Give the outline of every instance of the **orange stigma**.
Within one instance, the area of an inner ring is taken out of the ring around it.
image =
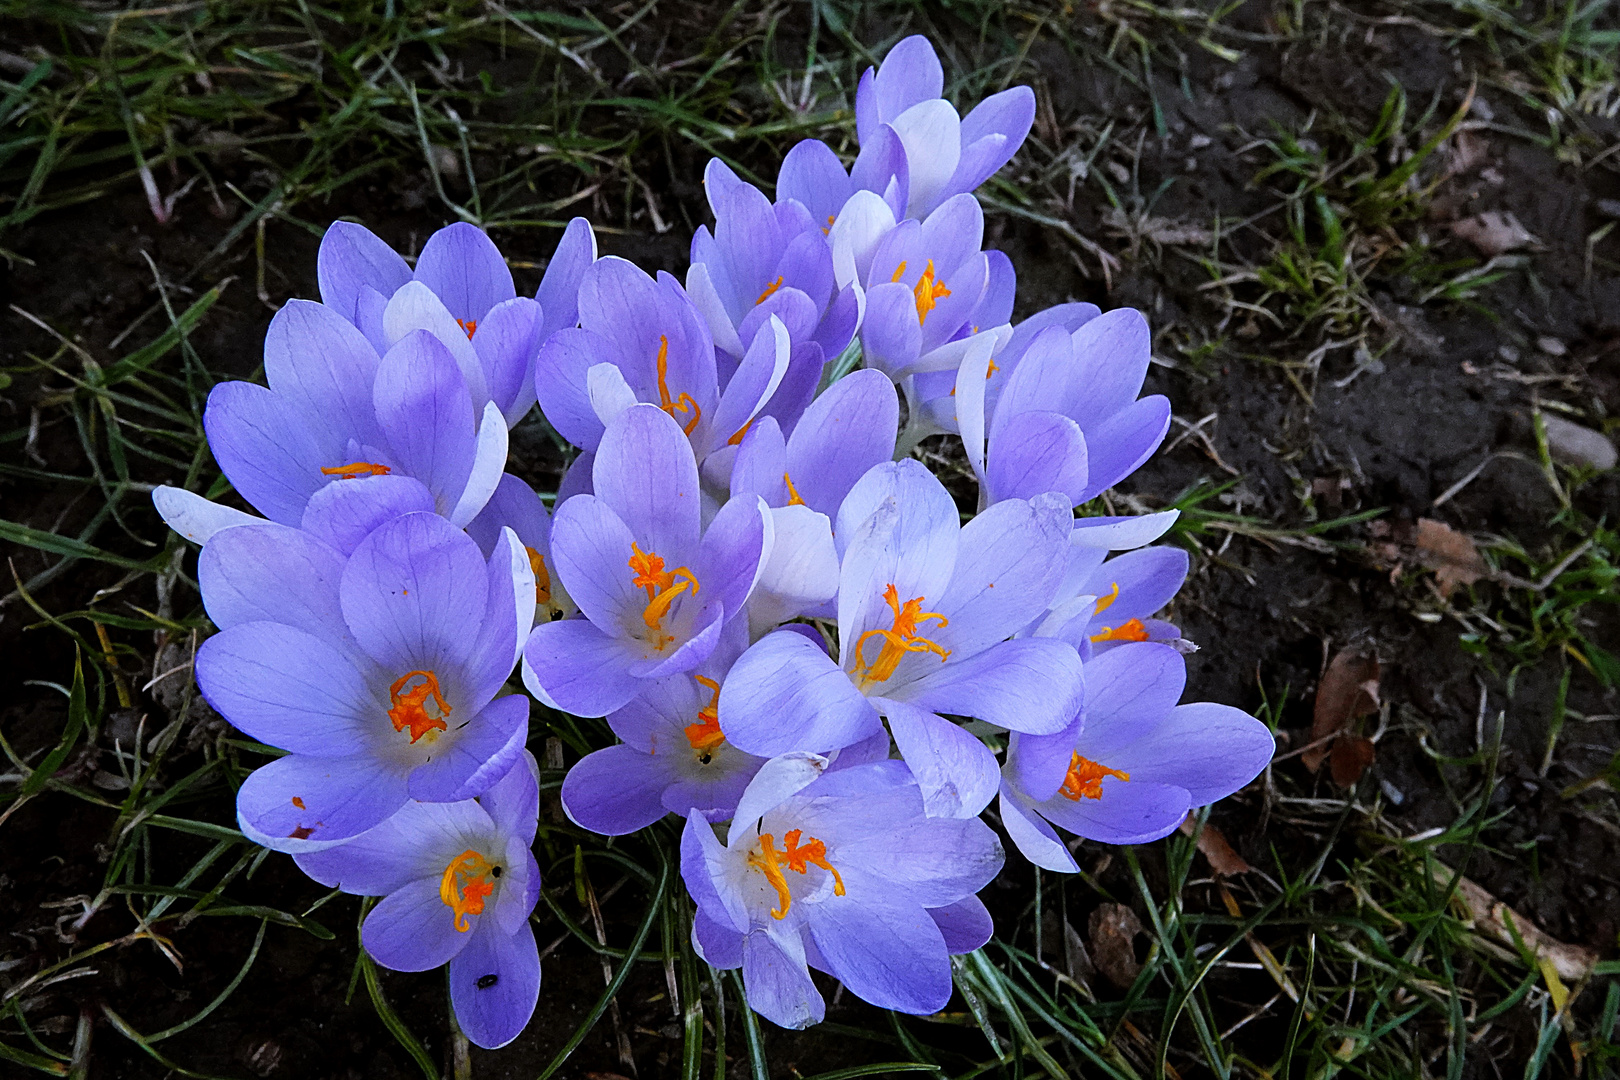
[[[534,576],[536,588],[536,605],[551,608],[551,584],[549,574],[543,558],[536,548],[525,546],[530,566]]]
[[[453,910],[456,930],[465,933],[471,928],[465,917],[469,914],[483,914],[485,900],[494,890],[494,880],[500,878],[501,866],[491,863],[475,850],[469,849],[453,859],[447,866],[441,878],[440,895],[442,902]]]
[[[764,289],[756,300],[756,305],[762,303],[771,296],[782,286],[783,280],[783,275],[778,275],[773,282]]]
[[[788,501],[786,505],[807,505],[797,491],[793,483],[789,474],[785,472],[783,477],[789,496]]]
[[[688,414],[690,418],[683,426],[684,431],[688,436],[694,431],[701,418],[701,410],[689,393],[682,392],[678,398],[672,398],[667,384],[668,352],[667,336],[660,334],[660,345],[656,359],[657,383],[660,399],[659,407],[673,418],[679,419],[675,413],[680,412]]]
[[[1148,641],[1150,636],[1141,619],[1133,618],[1115,628],[1103,626],[1100,633],[1091,635],[1090,640],[1094,642],[1120,641],[1125,642],[1141,642]]]
[[[380,464],[365,462],[355,462],[334,467],[322,467],[320,471],[325,475],[334,476],[345,479],[367,476],[375,476],[388,475],[391,471],[390,467]]]
[[[913,291],[920,324],[925,322],[927,315],[937,304],[937,300],[951,295],[951,290],[941,282],[936,282],[934,263],[930,258],[926,264],[925,269]],[[898,282],[904,274],[908,263],[902,260],[891,278],[891,282]]]
[[[743,441],[751,427],[754,420],[750,419],[731,436],[727,441],[726,445],[737,446]]]
[[[1117,600],[1120,591],[1118,583],[1113,583],[1109,594],[1098,597],[1093,614],[1094,616],[1101,613],[1107,609]]]
[[[783,919],[790,907],[792,896],[782,867],[802,875],[807,875],[809,865],[813,864],[832,874],[834,881],[834,895],[845,896],[845,887],[840,874],[828,861],[824,842],[812,837],[803,847],[798,844],[803,830],[795,829],[783,834],[784,851],[776,852],[774,835],[767,833],[760,835],[760,854],[750,853],[747,857],[748,864],[761,870],[778,895],[779,907],[772,909],[771,914],[777,920]]]
[[[627,565],[636,574],[632,584],[647,590],[648,602],[643,613],[644,624],[652,634],[653,649],[660,651],[674,639],[662,631],[662,620],[678,597],[688,591],[695,595],[699,590],[699,583],[688,567],[680,567],[666,572],[664,560],[654,552],[642,552],[638,545],[632,540],[633,554]]]
[[[1129,782],[1129,773],[1107,768],[1074,752],[1071,757],[1071,764],[1058,794],[1074,802],[1083,797],[1095,800],[1100,799],[1102,794],[1101,782],[1105,776],[1111,776],[1119,780]]]
[[[477,320],[466,320],[456,319],[457,324],[462,328],[469,340],[473,338],[478,325]]]
[[[894,614],[892,629],[873,629],[863,633],[856,643],[856,663],[854,675],[863,684],[886,681],[892,676],[901,660],[908,653],[931,652],[940,657],[942,664],[951,653],[930,639],[919,636],[918,623],[931,620],[943,627],[948,625],[948,619],[939,613],[921,611],[923,597],[914,597],[901,604],[896,586],[891,583],[885,587],[884,598]],[[876,661],[868,667],[865,657],[866,642],[873,637],[883,638],[883,644]]]
[[[720,690],[720,683],[702,676],[695,676],[696,681],[712,692],[710,702],[698,712],[698,722],[686,726],[683,732],[702,764],[708,764],[714,751],[725,742],[725,737],[718,724],[718,698]]]
[[[445,718],[453,709],[442,696],[436,675],[431,671],[412,671],[401,677],[392,684],[389,691],[391,704],[388,714],[396,731],[410,730],[412,745],[431,732],[447,730]],[[403,689],[408,683],[417,678],[423,680],[407,690]],[[437,715],[429,715],[428,698],[431,699]]]

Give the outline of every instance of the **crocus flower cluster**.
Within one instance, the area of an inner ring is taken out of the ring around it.
[[[976,188],[1011,159],[1031,126],[1034,95],[1016,86],[958,115],[931,45],[913,36],[861,79],[855,103],[860,152],[851,165],[813,139],[786,155],[771,198],[716,160],[703,177],[715,224],[697,230],[685,281],[598,253],[588,224],[571,222],[534,298],[520,297],[494,243],[467,223],[436,232],[411,264],[358,224],[333,224],[319,251],[320,302],[290,301],[268,331],[265,386],[226,382],[212,392],[204,423],[220,469],[260,517],[167,487],[153,496],[166,521],[203,547],[197,574],[216,633],[198,651],[201,692],[239,730],[279,756],[250,775],[237,798],[241,830],[329,886],[377,898],[361,937],[376,962],[405,971],[446,965],[460,1026],[480,1046],[504,1045],[528,1023],[541,981],[530,916],[539,893],[537,768],[527,749],[531,704],[604,721],[604,746],[575,763],[561,785],[561,806],[579,827],[616,836],[682,817],[680,867],[696,909],[693,945],[716,968],[741,968],[750,1006],[784,1027],[815,1024],[826,1010],[812,968],[876,1005],[919,1014],[943,1009],[952,993],[949,956],[983,946],[994,926],[978,896],[1005,858],[986,811],[1033,864],[1073,872],[1072,835],[1115,845],[1151,841],[1253,779],[1272,757],[1265,725],[1227,705],[1179,704],[1192,645],[1160,615],[1189,572],[1181,549],[1154,545],[1176,516],[1100,517],[1074,511],[1139,468],[1165,437],[1169,402],[1142,394],[1152,343],[1142,314],[1071,302],[1011,323],[1017,281],[1009,259],[985,248]],[[506,468],[508,430],[537,404],[545,422],[579,451],[550,505]],[[951,491],[909,450],[940,433],[961,452],[976,492]]]

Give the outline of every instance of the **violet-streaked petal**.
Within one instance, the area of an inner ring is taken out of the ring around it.
[[[374,393],[376,411],[398,467],[432,490],[441,513],[450,514],[466,488],[478,451],[475,414],[458,366],[437,338],[424,331],[412,331],[391,348],[380,366]]]
[[[855,371],[834,383],[811,404],[786,444],[783,471],[792,478],[806,507],[834,518],[853,486],[873,467],[893,459],[898,423],[898,398],[892,382],[879,371]]]
[[[1073,507],[1084,501],[1088,488],[1088,447],[1086,438],[1074,421],[1058,412],[1024,412],[999,427],[990,447],[986,479],[992,501],[1031,498],[1044,492],[1055,491],[1061,493]]]
[[[1069,508],[1057,499],[1026,500],[997,503],[974,518],[960,532],[956,562],[949,586],[931,607],[949,620],[927,635],[951,652],[956,663],[1015,634],[1052,602],[1067,566],[1067,537],[1070,523]]]
[[[442,300],[453,317],[464,323],[482,320],[491,309],[516,295],[510,271],[495,244],[482,230],[467,222],[457,222],[438,230],[429,237],[417,260],[413,278],[426,285]]]
[[[735,848],[742,842],[749,840],[750,834],[757,835],[757,826],[761,817],[821,777],[829,763],[825,756],[801,751],[791,751],[772,758],[764,763],[746,787],[738,804],[727,837],[727,847]]]
[[[264,352],[265,379],[279,398],[305,420],[311,434],[327,453],[340,453],[351,438],[367,445],[381,442],[372,402],[372,388],[378,371],[379,355],[359,330],[330,308],[307,300],[292,299],[276,313],[266,334]]]
[[[345,555],[352,553],[362,540],[383,523],[404,514],[417,512],[436,513],[436,505],[432,493],[418,479],[402,474],[384,474],[343,479],[326,485],[311,496],[305,508],[301,523],[302,530],[320,539]]]
[[[1089,461],[1089,476],[1081,501],[1088,499],[1126,478],[1147,460],[1162,442],[1169,428],[1171,412],[1169,400],[1159,394],[1133,403],[1096,427],[1087,438]]]
[[[518,1037],[532,1018],[538,1000],[541,978],[539,951],[530,925],[526,920],[511,934],[502,933],[492,920],[485,920],[469,934],[470,940],[449,965],[450,996],[458,1024],[471,1042],[487,1050],[503,1047]]]
[[[1149,642],[1131,643],[1096,655],[1086,666],[1087,701],[1084,745],[1095,752],[1084,755],[1107,765],[1105,758],[1155,728],[1173,710],[1185,686],[1185,659],[1171,646]]]
[[[596,751],[582,758],[567,773],[561,791],[562,806],[572,821],[583,828],[608,836],[625,835],[650,825],[668,813],[662,801],[663,790],[674,780],[671,768],[664,758],[623,744]]]
[[[1101,797],[1096,799],[1085,797],[1074,800],[1059,796],[1040,804],[1038,811],[1053,823],[1077,835],[1099,842],[1118,845],[1146,843],[1166,836],[1180,825],[1191,805],[1188,792],[1179,786],[1144,782],[1133,779],[1128,782],[1105,776],[1101,782]]]
[[[424,802],[452,802],[477,797],[508,772],[522,753],[527,736],[527,724],[530,708],[529,700],[520,693],[498,698],[486,705],[462,727],[441,737],[434,746],[431,760],[412,771],[409,782],[409,792],[412,798]]]
[[[892,693],[925,709],[978,718],[1002,728],[1035,734],[1052,734],[1065,728],[1084,698],[1082,666],[1074,647],[1054,638],[1024,638],[1001,642],[962,661],[939,665],[903,687],[895,687]]]
[[[1202,806],[1232,794],[1252,781],[1269,764],[1276,748],[1275,738],[1262,722],[1230,706],[1203,702],[1178,706],[1149,732],[1114,756],[1122,764],[1112,766],[1131,773],[1133,785],[1139,781],[1173,785],[1187,789],[1193,806]]]
[[[221,469],[242,497],[272,520],[296,527],[310,495],[330,480],[319,471],[325,463],[302,415],[266,387],[237,380],[217,384],[209,394],[203,423],[210,449]]]
[[[922,790],[925,808],[930,817],[959,818],[976,817],[994,798],[1000,779],[994,756],[984,744],[960,726],[912,703],[880,698],[875,702],[888,720],[896,745]]]
[[[1009,837],[1026,859],[1040,867],[1060,873],[1076,873],[1079,868],[1067,847],[1048,823],[1024,803],[1004,785],[998,803],[998,812]]]
[[[730,742],[746,752],[766,757],[812,746],[817,752],[830,751],[874,736],[882,729],[876,711],[827,653],[798,633],[778,632],[767,635],[743,654],[729,672],[720,694],[719,715],[721,727]]]
[[[411,269],[402,257],[368,229],[352,222],[336,221],[323,234],[317,258],[317,280],[322,302],[354,322],[362,289],[368,287],[386,298],[411,279]]]
[[[994,924],[988,910],[977,896],[968,896],[952,904],[926,909],[943,936],[948,953],[958,955],[972,952],[986,944],[994,932]]]
[[[198,581],[209,617],[221,631],[245,623],[268,620],[293,627],[328,641],[343,637],[337,585],[342,573],[342,555],[321,540],[303,531],[261,521],[256,524],[230,530],[204,548],[198,559]]]
[[[466,848],[471,838],[488,834],[492,821],[477,802],[469,800],[457,803],[429,804],[408,802],[384,822],[349,841],[317,851],[297,853],[294,860],[309,877],[326,886],[339,888],[350,894],[384,896],[417,879],[439,880],[448,862]]]
[[[1104,313],[1082,325],[1072,336],[1075,354],[1083,373],[1077,408],[1071,415],[1083,428],[1090,429],[1127,406],[1138,396],[1151,358],[1151,331],[1142,313],[1132,308],[1118,308]]]
[[[432,879],[418,879],[389,894],[368,914],[362,927],[362,943],[372,959],[385,968],[401,971],[426,971],[443,965],[463,950],[470,939],[470,932],[457,932],[454,912],[441,900],[439,881]]]
[[[684,564],[695,555],[700,537],[701,497],[697,467],[689,443],[679,424],[655,405],[639,405],[624,412],[604,434],[592,469],[595,496],[618,515],[646,552],[659,554],[670,568]]]
[[[195,663],[196,680],[206,700],[239,730],[260,741],[295,753],[337,756],[366,753],[384,730],[386,702],[329,636],[318,637],[283,623],[259,621],[234,625],[207,639],[199,648]]]
[[[625,705],[640,690],[643,680],[628,673],[630,664],[640,658],[618,639],[611,637],[583,619],[569,619],[541,624],[533,629],[524,648],[522,670],[524,684],[531,692],[559,708],[578,716],[601,717]]]
[[[274,760],[251,773],[237,793],[237,816],[257,832],[256,841],[277,851],[298,851],[301,844],[348,839],[369,830],[399,810],[407,801],[406,778],[401,771],[371,755],[344,757],[314,757],[294,754]]]
[[[757,1013],[781,1027],[793,1030],[801,1030],[822,1021],[825,1014],[825,1003],[810,977],[798,931],[768,927],[749,931],[744,940],[742,950],[742,971],[748,1006]]]
[[[818,904],[804,919],[830,972],[860,998],[879,1007],[920,1015],[935,1013],[946,1006],[953,989],[947,949],[939,928],[921,905],[899,893],[862,895],[860,899],[836,898]],[[874,890],[883,879],[871,879]]]

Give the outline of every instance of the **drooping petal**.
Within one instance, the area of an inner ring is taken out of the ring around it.
[[[748,753],[769,757],[806,747],[825,752],[870,738],[882,730],[876,711],[827,653],[800,634],[780,630],[765,637],[743,654],[729,672],[720,694],[719,715],[721,727],[730,742]]]
[[[644,752],[625,745],[617,745],[593,752],[572,766],[565,777],[561,793],[562,806],[574,823],[590,831],[610,836],[624,835],[639,830],[662,818],[668,812],[662,801],[663,790],[672,782],[672,773],[664,757]]]
[[[998,813],[1010,838],[1021,853],[1031,862],[1040,867],[1060,873],[1075,873],[1079,868],[1071,853],[1052,827],[1003,784],[998,806]]]
[[[871,879],[872,893],[858,889],[863,882],[852,880],[860,899],[834,898],[816,905],[806,916],[806,924],[831,973],[859,997],[876,1006],[918,1015],[934,1014],[946,1005],[953,990],[947,949],[940,930],[921,905],[901,894],[876,892],[882,879]]]
[[[471,931],[461,932],[456,929],[454,911],[440,899],[440,881],[436,877],[415,880],[390,893],[368,914],[362,928],[362,942],[367,952],[382,967],[400,971],[426,971],[441,966],[460,953],[472,939]],[[469,921],[486,922],[479,916],[469,916]]]
[[[793,1030],[801,1030],[822,1021],[825,1014],[825,1003],[810,977],[802,944],[796,932],[785,932],[770,927],[750,931],[744,939],[742,950],[742,970],[748,1005],[756,1012],[779,1026]]]
[[[525,919],[512,934],[502,933],[492,920],[485,920],[471,932],[466,947],[450,962],[449,973],[451,1000],[459,1026],[471,1042],[485,1049],[497,1049],[515,1040],[531,1020],[538,1000],[541,978],[541,967],[538,949],[531,926]]]
[[[315,757],[294,754],[274,760],[251,773],[237,793],[237,816],[257,832],[256,841],[275,850],[298,851],[300,844],[348,839],[367,831],[399,810],[407,800],[405,773],[373,756]]]
[[[260,523],[263,519],[228,506],[213,502],[193,492],[162,484],[152,492],[153,504],[166,524],[177,533],[196,544],[205,545],[219,532],[236,526]]]
[[[877,699],[900,751],[922,790],[925,807],[930,817],[969,818],[978,815],[994,797],[1000,781],[995,757],[983,743],[958,725],[916,705],[889,699]]]

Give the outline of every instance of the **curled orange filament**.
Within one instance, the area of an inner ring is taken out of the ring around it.
[[[941,627],[948,625],[948,619],[939,613],[921,611],[922,596],[900,602],[896,586],[891,583],[885,587],[884,598],[894,614],[892,629],[871,629],[862,634],[857,642],[855,675],[862,684],[887,681],[892,676],[903,657],[909,653],[929,652],[939,656],[943,664],[951,652],[935,642],[919,635],[918,624],[924,621],[934,621]],[[873,637],[882,638],[883,645],[875,661],[869,667],[865,657],[866,642]]]
[[[1125,642],[1141,642],[1149,640],[1150,636],[1141,619],[1133,618],[1116,627],[1103,627],[1100,633],[1091,635],[1090,640],[1094,642],[1118,641]]]
[[[368,476],[375,476],[388,475],[391,471],[390,467],[380,464],[365,462],[354,462],[340,466],[321,468],[322,474],[347,479]]]
[[[444,719],[453,709],[443,698],[435,673],[431,671],[412,671],[402,676],[392,684],[389,691],[391,704],[388,714],[396,731],[410,730],[412,745],[431,732],[446,730],[448,725]],[[423,680],[406,690],[406,684],[418,678]],[[430,698],[437,715],[430,715],[428,708]]]
[[[1058,792],[1070,801],[1077,801],[1083,797],[1095,800],[1100,799],[1102,794],[1101,783],[1105,776],[1111,776],[1122,781],[1130,781],[1130,774],[1109,768],[1081,756],[1077,753],[1072,753],[1070,767]]]
[[[777,852],[773,833],[760,834],[760,854],[750,852],[747,858],[748,864],[760,870],[777,893],[779,906],[771,911],[773,918],[781,921],[790,909],[792,896],[783,868],[805,875],[812,864],[832,874],[834,881],[834,895],[845,896],[845,887],[840,874],[828,861],[824,842],[813,837],[802,846],[798,845],[803,830],[795,829],[783,834],[784,850]]]
[[[469,849],[450,861],[441,877],[440,894],[442,902],[453,910],[457,932],[467,932],[470,928],[466,915],[483,913],[485,900],[494,891],[494,879],[500,878],[501,866],[491,863],[477,851]]]
[[[668,337],[660,334],[660,345],[656,359],[657,382],[660,399],[660,408],[672,417],[679,421],[676,412],[686,413],[690,418],[683,426],[683,430],[688,436],[694,431],[701,418],[701,410],[690,394],[683,392],[676,398],[672,398],[667,384],[668,352]]]
[[[772,295],[782,286],[783,280],[783,275],[778,275],[761,293],[756,300],[756,305],[762,303]]]
[[[1112,586],[1110,593],[1099,597],[1096,602],[1093,615],[1100,614],[1111,606],[1117,599],[1120,591],[1118,583],[1116,581]]]
[[[689,568],[683,566],[666,571],[663,558],[654,552],[644,552],[632,541],[632,556],[627,564],[635,575],[632,585],[646,589],[648,601],[643,613],[644,624],[652,634],[653,647],[661,651],[674,637],[663,632],[662,621],[675,601],[689,590],[694,596],[699,590],[699,583]]]
[[[695,676],[696,681],[712,692],[710,702],[698,712],[698,722],[685,726],[684,733],[692,748],[703,764],[708,764],[715,750],[726,741],[718,723],[718,697],[720,690],[720,683],[702,676]]]

